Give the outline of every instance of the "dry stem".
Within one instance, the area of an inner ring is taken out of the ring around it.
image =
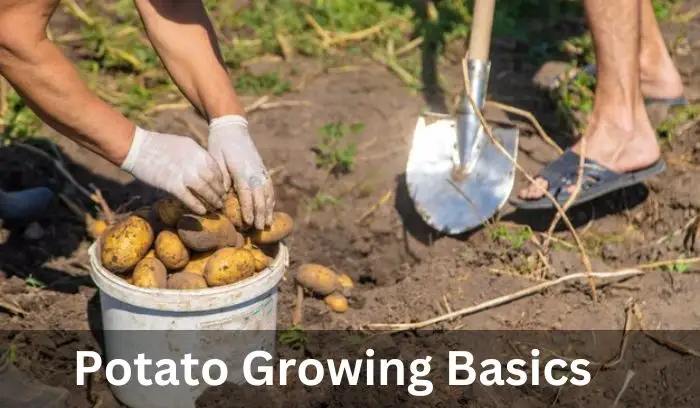
[[[483,116],[480,109],[476,104],[468,90],[472,88],[469,85],[469,79],[466,62],[464,58],[462,66],[463,77],[466,91],[465,94],[477,116],[485,132],[491,140],[498,148],[513,164],[521,173],[523,173],[530,183],[538,187],[551,201],[571,232],[580,252],[580,255],[586,271],[592,271],[592,267],[583,245],[574,227],[565,212],[554,197],[545,189],[536,184],[534,178],[527,173],[505,149],[498,140],[494,137]],[[594,283],[591,290],[595,301],[596,299],[596,293]]]
[[[567,275],[552,281],[549,281],[526,288],[516,292],[506,295],[472,306],[416,323],[403,323],[391,324],[387,323],[373,324],[369,324],[368,327],[378,329],[387,329],[397,331],[413,330],[456,318],[473,314],[489,309],[506,304],[518,299],[537,293],[554,286],[570,281],[577,280],[591,276],[601,279],[606,279],[610,278],[621,279],[645,274],[646,272],[637,268],[621,269],[614,272],[584,272]]]

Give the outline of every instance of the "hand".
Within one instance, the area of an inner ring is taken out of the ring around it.
[[[256,229],[261,230],[272,224],[272,219],[275,202],[273,184],[258,152],[249,134],[247,121],[244,117],[236,115],[226,115],[212,120],[209,127],[208,150],[211,156],[218,164],[224,177],[224,185],[227,191],[233,182],[240,204],[244,222],[249,225],[254,225]]]
[[[203,216],[207,211],[207,207],[217,209],[222,208],[226,191],[223,184],[224,179],[216,163],[208,153],[198,144],[193,140],[187,137],[147,131],[137,127],[129,153],[120,167],[143,182],[172,194],[185,204],[190,210]]]

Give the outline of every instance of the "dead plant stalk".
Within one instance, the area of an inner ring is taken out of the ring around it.
[[[465,87],[465,94],[470,104],[474,110],[486,134],[497,147],[514,165],[528,180],[532,184],[538,187],[543,194],[552,202],[561,218],[565,222],[573,237],[579,250],[582,261],[586,272],[592,272],[592,267],[584,247],[573,225],[563,209],[554,197],[544,188],[535,183],[534,178],[525,171],[493,135],[483,116],[481,111],[473,99],[469,91],[471,88],[467,69],[466,58],[462,60],[462,70]],[[594,301],[597,302],[597,293],[595,287],[595,281],[589,280]]]

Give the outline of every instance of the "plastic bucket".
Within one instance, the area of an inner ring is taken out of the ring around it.
[[[124,385],[116,385],[110,380],[110,386],[116,398],[131,408],[193,408],[198,397],[208,386],[202,376],[204,363],[213,358],[224,361],[228,372],[227,382],[240,384],[244,381],[242,368],[245,357],[252,351],[265,350],[274,356],[275,335],[277,316],[277,295],[278,285],[289,265],[288,249],[283,244],[279,244],[277,255],[269,267],[250,278],[228,286],[196,290],[149,289],[134,287],[102,266],[100,254],[100,239],[89,248],[91,276],[99,290],[104,334],[105,359],[101,366],[106,369],[109,362],[118,358],[130,364],[130,379]],[[186,381],[184,367],[180,363],[187,353],[200,362],[191,368],[190,377],[196,384]],[[158,376],[165,366],[157,366],[158,360],[171,359],[175,364],[176,381],[168,374]],[[134,362],[140,353],[151,362],[143,372],[146,382],[139,381],[137,367]],[[113,378],[124,379],[125,370],[114,365]],[[218,379],[220,372],[216,368],[209,370],[210,378]],[[85,365],[90,366],[93,362],[87,358]]]

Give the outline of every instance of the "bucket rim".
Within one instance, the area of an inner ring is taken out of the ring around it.
[[[90,263],[90,275],[100,292],[127,304],[141,308],[161,311],[176,312],[199,312],[225,308],[248,302],[264,294],[278,285],[289,266],[289,256],[287,247],[282,242],[278,242],[278,252],[272,263],[266,268],[252,276],[233,284],[203,289],[158,289],[137,287],[128,283],[124,279],[109,271],[102,265],[100,253],[102,237],[100,237],[89,247],[88,252]]]

